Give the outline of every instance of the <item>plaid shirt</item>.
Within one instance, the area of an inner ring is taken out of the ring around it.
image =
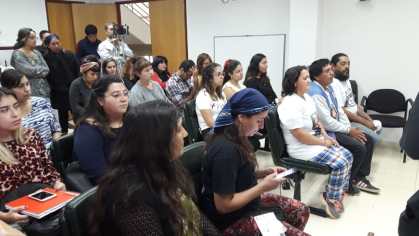
[[[178,107],[183,105],[186,101],[186,100],[189,96],[192,90],[193,84],[192,79],[190,78],[186,81],[177,75],[173,74],[166,83],[166,89],[169,99]]]

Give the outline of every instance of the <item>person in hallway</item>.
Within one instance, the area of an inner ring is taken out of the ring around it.
[[[193,88],[193,84],[192,77],[196,69],[195,63],[191,60],[184,60],[180,65],[178,71],[174,73],[166,83],[166,91],[169,98],[172,102],[174,104],[178,107],[182,107],[189,99]]]
[[[255,89],[262,93],[267,99],[270,104],[276,103],[277,96],[272,87],[269,77],[267,76],[268,62],[266,57],[264,54],[258,53],[252,57],[246,73],[244,84],[246,87]]]
[[[45,98],[49,100],[50,98],[50,88],[46,78],[49,72],[49,69],[42,55],[39,51],[35,50],[36,42],[36,35],[35,31],[29,28],[23,28],[19,30],[16,44],[14,46],[14,50],[11,57],[10,64],[18,71],[24,74],[28,79],[30,83],[32,90],[32,95]]]
[[[184,145],[183,139],[188,135],[182,125],[182,114],[174,105],[160,100],[155,100],[140,104],[129,111],[124,120],[124,125],[116,142],[109,169],[99,184],[96,196],[96,202],[91,223],[91,235],[110,236],[116,235],[120,236],[141,235],[199,235],[214,236],[221,235],[218,231],[200,210],[196,204],[196,198],[191,179],[184,168],[178,160],[181,156]]]
[[[373,139],[374,143],[376,143],[380,140],[381,122],[377,120],[373,120],[368,114],[364,112],[362,107],[356,104],[350,81],[349,80],[349,71],[350,63],[349,58],[346,54],[338,53],[333,56],[331,60],[332,69],[333,69],[335,77],[331,85],[332,86],[338,101],[338,105],[341,106],[351,122],[351,126],[356,128],[360,128],[363,132],[367,134]]]
[[[98,180],[103,176],[110,161],[110,154],[113,148],[113,145],[123,125],[123,118],[128,106],[128,91],[120,78],[114,75],[108,75],[95,82],[92,87],[93,92],[85,113],[81,118],[77,125],[74,135],[74,143],[73,150],[74,158],[80,162],[80,167],[93,183],[98,183]]]
[[[53,108],[58,110],[59,120],[62,130],[62,134],[66,134],[68,131],[69,112],[71,111],[69,97],[69,91],[72,81],[78,77],[80,73],[80,69],[75,55],[71,52],[62,48],[59,35],[51,34],[45,40],[45,44],[47,47],[47,51],[44,56],[50,71],[47,77],[51,90],[51,104]]]
[[[166,89],[166,83],[170,77],[170,73],[168,71],[168,61],[166,57],[162,56],[155,56],[157,57],[153,57],[152,67],[154,72],[152,78],[152,80],[158,83],[163,88],[161,89]]]
[[[279,187],[283,179],[276,178],[277,174],[286,170],[281,167],[274,167],[264,170],[258,170],[256,156],[248,139],[264,126],[264,120],[268,114],[269,104],[266,98],[257,90],[247,88],[234,94],[221,111],[214,124],[214,133],[208,141],[207,152],[203,166],[203,192],[201,202],[201,208],[217,227],[226,235],[260,235],[259,229],[253,217],[267,212],[273,212],[287,229],[286,235],[293,236],[305,236],[309,234],[303,232],[309,217],[309,208],[299,201],[268,192]],[[211,65],[204,70],[208,69]]]
[[[80,71],[82,75],[73,81],[70,86],[69,95],[69,100],[74,122],[76,123],[83,114],[85,112],[85,108],[89,102],[90,96],[92,92],[92,86],[95,81],[99,78],[100,67],[99,63],[97,59],[94,55],[89,55],[82,59],[80,67]]]
[[[164,91],[159,85],[159,84],[155,82],[151,79],[153,72],[151,63],[146,59],[140,56],[136,61],[134,65],[134,75],[136,76],[137,80],[136,84],[131,88],[130,92],[129,101],[129,105],[132,107],[137,105],[148,101],[159,100],[170,102],[166,95]]]
[[[98,47],[101,42],[97,37],[97,28],[95,25],[89,24],[85,27],[84,31],[86,36],[81,40],[78,42],[77,47],[76,54],[79,61],[83,58],[88,55],[94,55],[98,58],[100,57],[97,51]]]
[[[199,92],[196,98],[196,106],[195,108],[201,133],[204,138],[209,137],[215,121],[217,117],[226,103],[226,99],[222,93],[223,80],[224,78],[221,66],[216,63],[212,63],[203,69],[202,80],[202,88]]]
[[[296,66],[288,69],[285,74],[282,84],[282,92],[283,98],[277,109],[289,155],[294,158],[328,165],[331,170],[328,183],[321,199],[325,206],[325,210],[328,216],[335,219],[340,217],[344,210],[343,203],[344,192],[349,189],[350,170],[352,165],[353,158],[351,152],[341,146],[332,138],[328,135],[321,124],[318,120],[315,104],[313,100],[307,93],[309,88],[310,80],[308,69],[304,66]]]
[[[22,125],[23,127],[35,129],[41,137],[44,144],[47,148],[52,144],[53,140],[57,140],[62,134],[60,125],[56,118],[49,102],[45,98],[31,96],[31,88],[27,78],[21,73],[13,69],[7,69],[1,75],[1,86],[11,90],[15,93],[20,106]]]
[[[116,24],[112,23],[105,23],[105,32],[107,37],[104,41],[99,44],[97,51],[101,59],[104,60],[109,58],[113,58],[117,61],[117,65],[118,71],[122,71],[122,69],[128,58],[134,56],[133,52],[126,43],[119,38],[117,34]]]
[[[39,38],[41,42],[42,43],[34,48],[39,51],[42,54],[40,55],[45,55],[47,52],[47,46],[45,44],[45,38],[50,35],[50,32],[47,30],[41,30],[39,33]]]
[[[224,72],[224,79],[223,92],[225,95],[227,100],[229,100],[233,94],[247,87],[240,83],[243,78],[243,69],[241,64],[238,60],[230,59],[225,62],[224,67],[223,74]]]
[[[333,80],[333,73],[329,59],[320,59],[313,62],[309,68],[309,72],[312,82],[310,86],[309,92],[316,104],[316,107],[320,122],[324,125],[326,131],[333,132],[339,144],[351,151],[353,158],[353,163],[351,171],[351,182],[349,192],[354,195],[359,194],[359,189],[366,192],[378,194],[381,190],[374,186],[367,178],[371,171],[371,164],[374,144],[372,138],[368,135],[364,133],[358,128],[352,128],[349,120],[342,108],[339,106],[332,86],[330,86]]]

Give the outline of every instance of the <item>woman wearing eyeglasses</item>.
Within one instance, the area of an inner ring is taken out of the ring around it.
[[[70,105],[73,116],[74,121],[77,122],[80,117],[82,116],[85,111],[85,107],[86,107],[90,97],[92,85],[99,78],[98,73],[100,70],[98,59],[94,55],[90,55],[85,57],[81,60],[80,71],[82,76],[74,80],[71,84],[69,92]]]
[[[91,98],[84,114],[77,125],[74,136],[74,145],[73,152],[76,160],[80,161],[80,167],[87,175],[92,182],[96,183],[104,173],[104,171],[109,162],[109,158],[113,144],[119,133],[119,130],[122,128],[124,115],[128,107],[128,91],[122,81],[116,76],[110,75],[100,79],[93,84]]]

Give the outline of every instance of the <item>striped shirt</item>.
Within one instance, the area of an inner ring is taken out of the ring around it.
[[[35,129],[42,139],[45,146],[49,147],[53,140],[52,137],[53,133],[61,131],[61,127],[54,114],[52,108],[50,104],[46,99],[39,97],[31,97],[32,107],[32,111],[22,118],[22,126],[27,128],[31,128]]]

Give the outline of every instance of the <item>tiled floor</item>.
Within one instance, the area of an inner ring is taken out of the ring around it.
[[[407,199],[416,191],[419,189],[419,162],[408,159],[407,163],[402,164],[402,156],[399,149],[396,144],[381,143],[376,146],[373,161],[372,172],[370,176],[371,182],[382,189],[381,195],[373,195],[362,192],[360,196],[352,196],[345,199],[345,211],[340,219],[334,220],[311,215],[305,231],[315,236],[367,236],[368,232],[374,232],[376,236],[397,236],[398,219],[406,204]],[[302,201],[309,205],[320,207],[320,195],[327,180],[327,176],[323,176],[308,174],[302,184]],[[257,154],[258,161],[261,168],[274,165],[269,152],[258,151]],[[281,191],[284,196],[292,196],[293,191],[293,190]],[[279,193],[279,190],[274,191]]]

